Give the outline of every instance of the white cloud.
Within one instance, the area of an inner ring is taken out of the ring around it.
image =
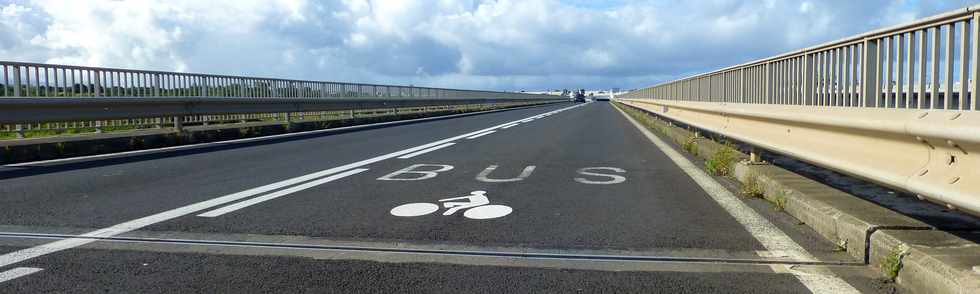
[[[452,0],[146,0],[134,1],[89,0],[25,0],[0,5],[0,56],[8,60],[314,79],[477,88],[514,89],[580,87],[635,87],[762,57],[968,5],[966,1],[945,2],[921,1],[808,1],[798,2],[763,0],[658,1]]]

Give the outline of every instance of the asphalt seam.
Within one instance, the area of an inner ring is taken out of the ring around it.
[[[789,265],[864,266],[864,263],[838,261],[778,260],[731,258],[660,256],[635,255],[578,254],[556,253],[543,253],[508,251],[427,249],[421,248],[391,247],[355,246],[345,245],[323,245],[311,244],[208,240],[130,237],[95,237],[79,235],[62,234],[16,233],[0,232],[0,237],[43,239],[72,239],[76,238],[110,242],[169,244],[235,247],[290,249],[359,252],[388,253],[438,255],[472,256],[564,260],[623,261],[638,262],[673,262],[696,263],[773,265]]]

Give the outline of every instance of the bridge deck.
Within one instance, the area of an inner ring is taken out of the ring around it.
[[[774,211],[762,200],[734,198],[729,190],[711,190],[712,185],[728,186],[725,179],[692,177],[675,162],[689,160],[659,149],[607,102],[564,104],[382,128],[244,143],[230,143],[169,152],[63,161],[0,168],[0,224],[0,292],[228,292],[232,291],[335,292],[517,292],[550,291],[701,293],[709,292],[796,293],[849,284],[864,292],[880,292],[875,272],[860,265],[790,217]],[[464,209],[446,216],[441,199],[483,194],[493,206]],[[413,217],[393,215],[393,208],[410,203],[432,203],[437,212]]]

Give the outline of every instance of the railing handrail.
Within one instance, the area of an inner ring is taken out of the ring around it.
[[[143,70],[122,68],[104,67],[38,63],[7,61],[0,60],[0,69],[7,67],[28,67],[61,70],[66,69],[99,72],[128,73],[159,75],[175,75],[191,77],[240,79],[294,83],[309,83],[351,86],[394,87],[402,89],[420,89],[427,90],[460,91],[468,93],[507,94],[526,96],[544,96],[549,94],[529,94],[525,93],[487,90],[459,89],[450,88],[430,87],[410,85],[376,84],[352,82],[334,81],[304,80],[268,77],[246,76],[184,72],[173,72],[153,70]],[[4,76],[0,76],[0,84],[5,86],[12,87],[13,85],[4,80]],[[1,71],[0,74],[8,74]],[[0,97],[5,96],[1,92]]]
[[[879,102],[883,99],[886,106],[892,105],[891,100],[898,99],[904,101],[928,99],[936,103],[942,98],[942,105],[925,105],[931,108],[950,108],[949,100],[958,102],[960,110],[977,110],[975,94],[959,98],[957,93],[969,93],[980,92],[980,87],[973,82],[980,74],[980,66],[977,61],[980,54],[980,4],[903,23],[768,57],[758,59],[668,81],[627,93],[624,97],[633,97],[642,92],[684,82],[697,82],[700,91],[705,78],[710,79],[708,88],[716,87],[713,77],[724,76],[724,83],[736,83],[734,87],[722,86],[724,99],[732,99],[732,92],[742,92],[745,86],[754,87],[749,94],[759,95],[758,87],[765,87],[766,103],[771,103],[772,75],[780,75],[778,94],[790,94],[801,104],[810,103],[815,86],[836,85],[835,81],[848,81],[846,86],[862,88],[844,91],[849,99],[862,99],[860,106],[882,107]],[[765,83],[746,85],[739,73],[764,66],[763,73],[753,72],[750,83]],[[666,94],[660,93],[655,96],[684,100],[690,97],[677,97],[676,89]],[[922,84],[929,84],[930,91],[921,90],[917,93],[902,89],[926,89]],[[939,81],[939,62],[943,62],[943,80]],[[779,64],[778,71],[774,73],[769,70],[771,64]],[[818,93],[834,92],[840,89],[817,89]],[[823,72],[813,66],[829,67],[830,72]],[[931,69],[930,80],[925,82],[927,69]],[[958,48],[958,55],[952,56],[954,43]],[[836,106],[855,106],[848,102]],[[899,70],[892,76],[895,64]],[[686,96],[691,91],[680,90]],[[946,51],[940,56],[939,49]],[[959,61],[954,71],[953,64]],[[874,103],[867,103],[873,97]],[[964,65],[962,60],[970,61]],[[890,73],[882,78],[884,72]]]

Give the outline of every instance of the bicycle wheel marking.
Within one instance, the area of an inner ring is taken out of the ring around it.
[[[435,204],[429,203],[410,203],[394,207],[396,208],[391,209],[390,213],[395,216],[404,217],[409,217],[420,216],[430,214],[439,210],[440,206]]]
[[[510,214],[513,210],[511,207],[502,205],[487,205],[468,209],[470,210],[465,211],[463,215],[468,218],[473,219],[490,219],[502,217]]]

